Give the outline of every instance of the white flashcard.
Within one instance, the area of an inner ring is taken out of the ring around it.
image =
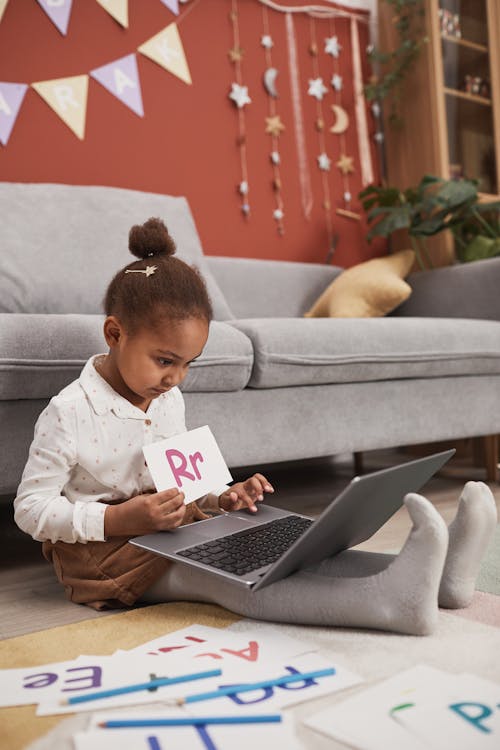
[[[450,675],[424,665],[419,665],[376,684],[325,710],[314,714],[304,722],[306,726],[362,750],[424,750],[427,745],[393,718],[393,713],[404,705],[428,699],[440,685],[449,683]]]
[[[231,481],[232,477],[213,435],[207,425],[143,447],[145,458],[157,490],[161,491],[177,487],[184,493],[186,505]]]
[[[86,682],[93,679],[93,667],[82,667],[73,660],[29,667],[0,670],[0,707],[36,704],[45,699],[50,699],[55,695],[59,695],[60,691],[74,686],[81,677]]]

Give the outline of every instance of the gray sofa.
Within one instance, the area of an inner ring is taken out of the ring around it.
[[[204,354],[193,366],[183,386],[189,427],[210,424],[230,467],[240,466],[500,433],[500,258],[411,275],[412,295],[391,317],[372,319],[305,319],[301,316],[342,269],[312,264],[204,256],[186,199],[105,187],[2,183],[0,187],[0,446],[1,454],[0,495],[16,491],[37,417],[51,396],[76,377],[89,356],[103,350],[101,298],[112,275],[131,258],[126,247],[129,227],[156,215],[164,219],[177,243],[179,256],[198,265],[206,279],[216,314]]]

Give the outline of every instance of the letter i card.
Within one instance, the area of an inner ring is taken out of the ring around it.
[[[145,458],[157,490],[161,491],[177,487],[184,493],[186,505],[233,480],[232,477],[210,428],[207,425],[143,447]]]

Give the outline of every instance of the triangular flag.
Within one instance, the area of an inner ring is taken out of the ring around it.
[[[79,138],[83,141],[85,125],[88,84],[88,75],[84,74],[79,76],[50,80],[31,84],[37,92]]]
[[[176,24],[172,23],[159,33],[148,40],[138,48],[141,53],[155,62],[168,71],[172,73],[188,84],[192,84],[192,81],[178,30]]]
[[[127,106],[140,116],[144,115],[140,84],[135,52],[91,71],[90,75]]]
[[[51,20],[62,34],[66,35],[70,17],[72,4],[72,0],[36,0]]]
[[[1,21],[7,4],[8,0],[0,0],[0,21]]]
[[[170,10],[175,14],[178,15],[179,11],[179,0],[161,0],[162,3]]]
[[[97,0],[98,4],[102,6],[114,19],[124,27],[128,29],[128,0]]]
[[[5,146],[8,141],[19,111],[27,89],[27,84],[17,83],[0,82],[0,142]]]

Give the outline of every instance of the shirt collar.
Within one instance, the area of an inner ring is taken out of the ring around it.
[[[111,411],[117,416],[125,418],[141,419],[145,419],[145,412],[132,404],[126,399],[116,392],[108,382],[99,374],[94,365],[96,359],[105,355],[99,354],[90,358],[85,365],[80,375],[79,382],[97,415],[101,416]]]

